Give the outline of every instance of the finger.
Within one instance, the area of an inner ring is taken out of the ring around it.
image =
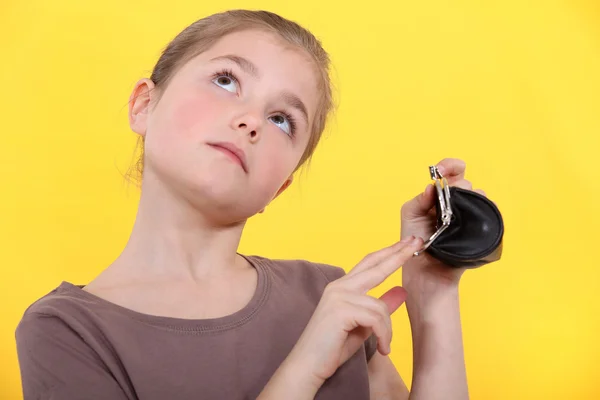
[[[387,324],[385,315],[374,311],[368,308],[352,303],[348,303],[350,308],[351,318],[350,324],[347,326],[347,330],[350,331],[356,329],[357,327],[370,328],[377,338],[377,345],[379,352],[386,355],[389,354],[389,343],[391,343],[391,323]]]
[[[382,345],[382,350],[389,349],[393,334],[392,330],[391,313],[387,304],[383,301],[367,295],[350,295],[345,298],[349,303],[359,308],[366,309],[375,314],[376,314],[377,318],[385,324],[385,332],[384,336],[377,341]],[[400,306],[398,305],[396,309]]]
[[[407,293],[405,289],[401,287],[397,286],[389,290],[378,299],[383,302],[387,306],[389,314],[392,314],[405,302],[407,297]]]
[[[415,239],[415,235],[411,235],[404,238],[392,246],[374,253],[369,254],[365,259],[351,270],[351,273],[346,274],[346,276],[350,276],[358,274],[373,268],[374,267],[385,261],[390,257],[392,257],[400,251],[411,243]]]
[[[467,190],[472,190],[472,184],[470,181],[462,179],[451,184],[450,186],[453,186],[461,188]]]
[[[406,301],[407,297],[407,293],[405,289],[401,287],[397,286],[389,290],[380,297],[379,301],[383,302],[386,306],[388,311],[388,315],[392,314]],[[391,342],[393,338],[393,328],[391,324],[391,317],[389,317],[389,324],[390,340],[387,344],[387,354],[391,353]]]
[[[445,178],[449,179],[464,179],[466,167],[466,164],[463,160],[455,158],[445,158],[436,165],[439,171]]]
[[[368,295],[347,293],[345,294],[344,299],[352,303],[366,307],[374,311],[381,312],[391,316],[405,301],[407,297],[407,293],[405,289],[399,286],[396,286],[389,290],[380,297],[376,298]]]
[[[397,252],[392,254],[388,257],[372,267],[350,277],[342,283],[350,290],[360,293],[365,293],[381,284],[384,281],[393,273],[399,269],[407,261],[412,257],[414,252],[421,248],[424,242],[422,238],[415,238],[414,240],[406,244]]]
[[[435,204],[437,194],[435,188],[432,184],[428,184],[424,192],[418,195],[404,204],[401,209],[401,219],[411,219],[416,217],[420,217],[426,215],[429,211]]]
[[[370,268],[383,260],[399,250],[406,244],[406,241],[412,238],[408,238],[397,242],[392,245],[377,251],[371,253],[366,256],[354,267],[345,275],[350,276],[352,275]]]
[[[407,296],[407,291],[403,288],[398,286],[391,289],[385,293],[378,299],[368,295],[356,295],[347,297],[348,301],[353,303],[361,307],[367,308],[374,312],[382,315],[385,321],[387,328],[387,335],[383,343],[385,348],[384,350],[390,351],[391,342],[393,338],[393,330],[391,316],[406,300]]]

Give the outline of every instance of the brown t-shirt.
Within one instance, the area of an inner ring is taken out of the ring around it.
[[[155,400],[198,400],[207,399],[230,400],[255,399],[295,344],[314,311],[327,284],[345,274],[344,270],[338,267],[298,260],[274,260],[256,256],[244,256],[258,272],[257,289],[246,307],[230,315],[216,319],[193,320],[146,315],[114,304],[85,291],[79,286],[66,282],[28,307],[15,332],[25,400],[42,399]],[[322,386],[315,399],[369,399],[367,363],[376,350],[375,336],[371,336],[353,357],[349,360]]]

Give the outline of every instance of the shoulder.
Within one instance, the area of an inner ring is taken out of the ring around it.
[[[58,337],[67,333],[72,333],[77,330],[77,327],[85,324],[86,317],[92,313],[90,302],[76,292],[82,289],[72,284],[64,282],[51,291],[37,299],[24,310],[22,317],[17,326],[15,332],[17,342],[22,344],[27,343],[32,344],[40,339],[40,336],[47,338],[54,336]]]
[[[267,268],[273,275],[278,276],[296,279],[312,279],[323,282],[326,284],[340,278],[346,274],[346,271],[341,267],[319,262],[302,259],[287,259],[269,258],[261,256],[253,255],[247,257],[251,260]]]
[[[249,256],[250,261],[265,270],[269,282],[277,293],[283,293],[289,297],[310,299],[311,303],[316,302],[320,299],[327,285],[337,279],[345,275],[345,270],[340,267],[318,262],[301,259],[284,259],[268,258],[260,256]]]
[[[66,308],[75,308],[81,306],[81,300],[75,291],[80,290],[80,288],[67,282],[62,282],[61,284],[37,299],[28,306],[24,311],[23,318],[29,319],[34,316],[41,315],[61,315]]]
[[[73,338],[79,338],[70,321],[75,313],[76,307],[75,302],[64,289],[64,283],[36,300],[26,308],[15,330],[15,336],[19,358],[21,365],[30,364],[29,360],[38,359],[54,352],[59,348],[64,348],[64,343],[73,342]]]
[[[21,320],[19,324],[19,327],[24,324],[28,324],[33,321],[45,315],[49,316],[55,313],[58,307],[59,309],[62,302],[61,297],[61,286],[58,286],[50,291],[50,292],[38,298],[34,301],[25,309]]]
[[[105,334],[107,327],[114,326],[120,322],[112,318],[111,310],[105,307],[100,300],[86,292],[80,287],[67,282],[62,282],[59,286],[35,301],[26,308],[15,330],[15,337],[19,358],[23,363],[27,360],[34,363],[40,363],[42,359],[51,363],[53,359],[60,358],[64,351],[75,352],[81,356],[85,355],[88,360],[99,360],[98,354],[108,351],[106,347],[107,339]]]
[[[115,379],[114,374],[110,372],[106,362],[114,363],[109,349],[103,350],[104,343],[101,336],[95,333],[93,318],[94,312],[85,296],[78,295],[78,287],[64,283],[57,288],[32,303],[25,311],[15,331],[16,347],[23,391],[25,398],[75,398],[86,390],[101,399],[124,399],[123,390]]]

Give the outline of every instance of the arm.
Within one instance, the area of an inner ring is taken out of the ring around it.
[[[459,307],[458,287],[454,286],[438,292],[434,297],[429,298],[424,306],[414,307],[410,293],[406,303],[412,330],[413,342],[413,376],[410,400],[416,400],[426,399],[431,400],[443,399],[448,400],[460,400],[469,398],[466,374]]]
[[[413,344],[413,376],[410,399],[415,400],[464,400],[469,398],[465,365],[459,306],[459,282],[466,268],[456,268],[448,266],[423,251],[418,257],[411,258],[404,266],[402,272],[402,282],[408,294],[406,304],[412,332]],[[425,239],[431,237],[437,225],[436,207],[437,197],[435,188],[430,183],[425,190],[404,204],[401,209],[401,238],[412,235]],[[465,179],[466,164],[462,159],[446,158],[437,164],[438,172],[444,175],[449,185],[472,191],[472,183]]]
[[[371,400],[430,400],[441,399],[448,400],[468,398],[468,393],[459,313],[458,290],[448,288],[445,293],[441,293],[434,298],[428,299],[428,306],[423,308],[412,306],[418,300],[410,294],[406,302],[413,336],[413,378],[410,393],[389,357],[376,353],[368,364]]]
[[[370,400],[409,400],[409,391],[391,360],[388,356],[384,356],[377,352],[372,357],[368,364],[368,368],[370,392]]]
[[[294,355],[290,354],[283,362],[269,381],[256,400],[277,400],[281,399],[292,400],[313,400],[322,384],[320,380],[315,380],[308,367],[302,367],[301,362],[295,360]]]

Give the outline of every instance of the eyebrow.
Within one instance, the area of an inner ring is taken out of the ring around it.
[[[236,64],[245,72],[254,77],[258,78],[260,75],[258,69],[254,63],[243,57],[234,55],[225,55],[223,56],[216,57],[210,60],[213,61],[217,61],[224,60],[232,62]]]
[[[235,63],[246,73],[256,78],[260,77],[259,71],[255,64],[243,57],[235,55],[226,55],[213,58],[211,61],[218,61],[223,60]],[[298,96],[288,91],[282,93],[281,97],[289,106],[294,108],[301,113],[306,124],[308,127],[309,123],[308,112],[306,106]]]
[[[299,97],[292,93],[288,92],[284,92],[282,95],[283,100],[290,106],[298,110],[302,115],[306,125],[309,126],[307,109],[306,107]]]

